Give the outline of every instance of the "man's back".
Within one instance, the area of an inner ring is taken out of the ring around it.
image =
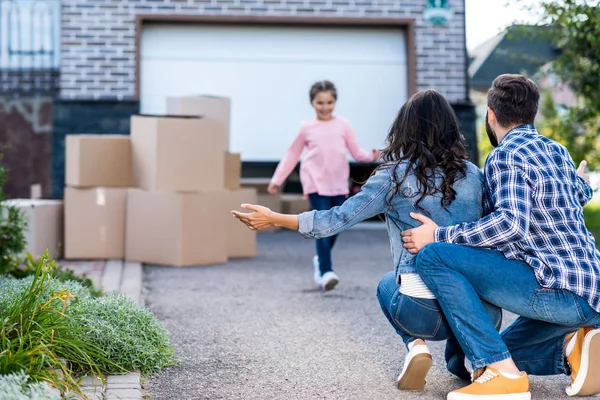
[[[563,146],[537,133],[533,125],[523,125],[511,131],[486,160],[485,175],[491,203],[497,206],[487,212],[500,212],[514,216],[505,225],[508,234],[514,238],[496,246],[507,258],[523,260],[534,269],[539,282],[544,287],[567,289],[585,298],[593,308],[600,309],[600,255],[593,237],[585,227],[582,207],[592,196],[591,187],[579,177],[568,152]]]

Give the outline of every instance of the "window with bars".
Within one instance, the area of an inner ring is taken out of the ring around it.
[[[60,37],[60,29],[61,7],[60,0],[0,0],[0,95],[11,94],[33,94],[56,95],[59,89]]]

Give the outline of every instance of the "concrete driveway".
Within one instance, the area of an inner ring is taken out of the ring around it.
[[[145,302],[172,332],[172,339],[182,364],[152,376],[146,384],[146,390],[153,399],[304,399],[444,399],[448,392],[461,386],[462,382],[446,372],[443,362],[443,343],[429,343],[434,359],[425,392],[400,392],[395,385],[395,380],[401,368],[405,351],[402,343],[381,312],[375,294],[378,281],[391,267],[391,256],[386,232],[382,230],[365,230],[357,229],[342,234],[334,251],[334,267],[342,281],[333,292],[323,293],[313,287],[311,259],[314,253],[314,242],[302,238],[294,232],[260,233],[258,256],[254,259],[232,261],[226,265],[210,267],[178,268],[147,266],[144,271]],[[532,378],[533,399],[567,399],[564,389],[570,379],[562,376]],[[509,322],[515,317],[507,315],[505,321]]]

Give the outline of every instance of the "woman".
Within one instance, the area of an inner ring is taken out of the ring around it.
[[[231,212],[252,230],[260,230],[275,226],[298,230],[304,237],[316,239],[335,235],[366,219],[381,214],[385,214],[395,270],[385,275],[379,284],[377,294],[383,313],[403,340],[408,350],[403,369],[397,380],[399,388],[405,390],[422,390],[432,362],[425,340],[448,340],[446,355],[449,370],[463,379],[470,379],[464,364],[464,354],[455,340],[436,299],[416,273],[414,256],[404,249],[401,232],[416,226],[417,222],[410,216],[412,212],[424,213],[442,227],[477,220],[482,216],[483,175],[479,168],[467,161],[468,153],[452,108],[441,94],[434,90],[424,90],[413,95],[402,107],[387,137],[387,147],[381,152],[383,161],[359,192],[340,206],[326,211],[313,211],[295,215],[278,214],[262,206],[243,204],[243,208],[254,211],[250,213]],[[485,303],[488,313],[498,329],[501,322],[501,310]]]

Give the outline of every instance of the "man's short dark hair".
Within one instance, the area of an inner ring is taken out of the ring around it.
[[[493,82],[488,92],[488,107],[494,111],[498,123],[503,127],[509,127],[526,124],[533,124],[535,118],[538,110],[540,94],[537,86],[533,81],[523,75],[515,74],[504,74],[497,77]]]

